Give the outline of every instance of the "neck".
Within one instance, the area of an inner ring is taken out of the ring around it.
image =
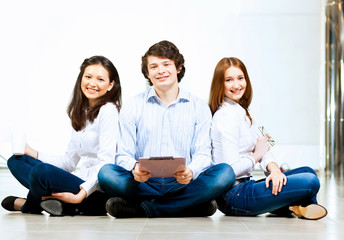
[[[90,108],[94,106],[96,102],[91,100],[89,100],[89,106]]]
[[[167,106],[168,106],[174,101],[177,99],[179,93],[179,89],[178,85],[176,85],[166,90],[159,89],[154,87],[154,89],[156,93],[163,103]]]

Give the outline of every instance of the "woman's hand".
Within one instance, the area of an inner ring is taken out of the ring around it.
[[[141,171],[139,167],[139,164],[137,163],[136,162],[133,170],[134,179],[139,182],[145,182],[151,177],[151,173],[150,173],[146,171]]]
[[[193,177],[193,173],[191,169],[187,167],[186,167],[184,171],[180,171],[175,173],[175,177],[178,183],[183,184],[189,184]]]
[[[52,199],[56,199],[66,203],[70,203],[75,204],[80,203],[86,198],[87,194],[87,192],[83,189],[81,189],[78,194],[74,194],[70,192],[66,192],[54,193],[53,192],[51,196],[44,196],[43,195],[42,200]]]
[[[281,172],[276,163],[270,162],[267,167],[270,172],[271,172],[269,176],[268,176],[265,181],[267,189],[269,186],[269,182],[272,181],[272,194],[276,195],[280,192],[282,191],[282,187],[287,184],[287,177]]]
[[[36,159],[38,159],[38,151],[37,151],[32,148],[27,144],[25,146],[24,154]]]
[[[268,152],[270,149],[270,144],[269,146],[268,141],[270,137],[269,135],[266,135],[260,139],[257,139],[257,144],[256,142],[255,148],[253,152],[252,156],[255,160],[256,163],[260,161],[262,159],[266,152]]]

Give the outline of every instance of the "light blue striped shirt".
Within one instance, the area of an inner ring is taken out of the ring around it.
[[[120,139],[118,142],[118,151],[116,155],[116,164],[124,168],[129,171],[131,171],[139,157],[174,156],[181,156],[186,158],[187,165],[193,172],[193,179],[196,178],[211,165],[211,142],[210,138],[211,114],[209,107],[205,102],[187,92],[179,88],[179,93],[177,99],[167,107],[157,95],[153,87],[131,99],[122,107],[120,113]]]

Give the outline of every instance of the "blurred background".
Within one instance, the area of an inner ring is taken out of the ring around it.
[[[168,40],[175,43],[185,58],[186,74],[180,84],[182,88],[207,101],[213,72],[216,64],[221,58],[233,56],[240,58],[246,65],[253,87],[253,99],[250,109],[253,118],[257,125],[264,125],[276,142],[273,152],[280,163],[287,163],[289,168],[307,165],[321,171],[325,166],[325,127],[324,123],[325,109],[325,0],[215,0],[211,1],[195,0],[131,0],[125,1],[103,0],[68,0],[53,1],[33,0],[29,1],[14,0],[0,2],[0,70],[0,78],[2,90],[0,96],[1,111],[0,124],[0,154],[7,159],[11,154],[11,135],[14,129],[26,132],[28,144],[37,150],[57,154],[63,154],[70,138],[71,128],[66,111],[80,66],[84,59],[94,55],[104,55],[112,61],[119,71],[124,101],[146,89],[146,82],[140,70],[141,57],[152,44],[162,40]],[[0,160],[0,166],[5,166],[5,161]]]

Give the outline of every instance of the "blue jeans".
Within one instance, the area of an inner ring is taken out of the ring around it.
[[[276,195],[272,195],[272,183],[270,180],[268,189],[265,185],[265,181],[260,181],[248,180],[241,183],[236,186],[217,199],[219,210],[227,215],[236,216],[253,216],[269,212],[283,215],[292,213],[289,210],[289,206],[297,205],[301,205],[305,206],[313,203],[317,203],[316,195],[320,187],[319,180],[314,170],[308,167],[303,167],[295,169],[283,173],[287,176],[287,184],[283,187],[281,192]]]
[[[66,171],[49,164],[45,163],[26,155],[18,156],[14,155],[8,160],[7,164],[14,177],[24,186],[29,189],[26,201],[20,210],[24,213],[40,213],[42,210],[40,206],[41,198],[43,196],[48,196],[55,192],[70,192],[76,194],[80,191],[80,185],[85,181]],[[88,215],[102,215],[106,214],[105,205],[108,195],[96,191],[89,196],[80,204],[68,204],[79,210],[79,212]]]
[[[235,178],[234,172],[230,166],[226,164],[220,164],[211,167],[189,183],[185,185],[177,182],[175,178],[151,178],[147,181],[142,183],[135,180],[131,172],[119,166],[112,164],[106,164],[99,172],[98,177],[98,181],[100,188],[110,195],[124,198],[130,200],[139,200],[148,217],[172,216],[183,212],[183,210],[193,206],[205,203],[214,199],[230,189],[234,182]]]

